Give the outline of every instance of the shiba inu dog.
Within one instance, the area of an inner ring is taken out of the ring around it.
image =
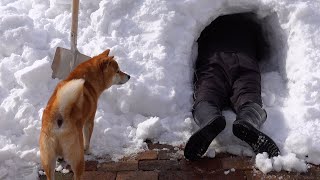
[[[120,70],[118,65],[113,56],[109,56],[109,50],[107,50],[99,55],[94,57],[87,61],[80,64],[70,73],[68,77],[57,85],[43,113],[42,120],[42,124],[39,143],[40,145],[40,154],[41,162],[48,180],[54,179],[54,174],[57,156],[63,157],[70,165],[74,173],[74,179],[80,179],[84,169],[84,153],[89,150],[90,139],[93,131],[94,123],[94,119],[97,107],[98,99],[103,91],[116,84],[118,85],[126,83],[131,77]]]

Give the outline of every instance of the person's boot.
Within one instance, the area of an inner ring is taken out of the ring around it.
[[[277,156],[281,153],[275,142],[269,137],[265,134],[258,130],[265,121],[267,117],[265,110],[261,108],[261,106],[255,103],[249,102],[251,103],[246,103],[241,106],[238,111],[236,120],[233,124],[233,134],[240,139],[244,141],[250,145],[256,154],[260,153],[267,152],[270,158],[271,157]]]
[[[200,129],[193,134],[189,139],[185,147],[184,151],[184,155],[186,159],[191,160],[195,160],[199,159],[204,155],[214,138],[225,128],[226,124],[226,122],[224,118],[221,114],[221,112],[218,107],[214,106],[207,102],[200,102],[194,109],[193,113],[195,122],[199,125]]]

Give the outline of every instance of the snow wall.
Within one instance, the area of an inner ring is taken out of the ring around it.
[[[193,63],[197,53],[197,40],[202,30],[220,15],[244,12],[256,12],[272,49],[270,57],[261,63],[262,77],[262,92],[263,102],[268,114],[268,119],[261,130],[270,135],[281,148],[282,156],[269,160],[263,153],[256,157],[256,166],[264,172],[272,170],[306,171],[309,163],[320,164],[320,158],[320,67],[320,1],[284,0],[152,0],[82,0],[80,6],[78,46],[82,53],[92,56],[96,55],[110,47],[122,70],[131,75],[130,81],[122,86],[115,86],[107,90],[100,98],[95,120],[95,127],[91,145],[92,158],[110,154],[115,160],[125,155],[138,152],[147,148],[144,140],[149,139],[155,142],[177,145],[184,144],[190,136],[198,127],[194,124],[190,110],[192,106],[192,87]],[[1,0],[0,6],[0,179],[34,179],[39,165],[39,152],[38,143],[42,112],[58,80],[51,79],[51,64],[56,46],[68,48],[70,43],[71,1],[63,0]],[[216,152],[228,152],[239,155],[253,155],[251,149],[232,135],[231,126],[236,116],[230,111],[224,111],[228,127],[214,140],[206,155],[214,157]]]

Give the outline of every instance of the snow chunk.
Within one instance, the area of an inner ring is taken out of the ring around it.
[[[37,61],[35,61],[33,65],[30,66],[18,71],[14,74],[16,78],[18,83],[23,86],[27,88],[38,88],[43,86],[46,85],[51,78],[51,71],[50,64],[48,58],[44,58],[44,59]]]
[[[290,153],[284,156],[280,156],[274,157],[270,159],[268,158],[268,154],[264,152],[264,153],[256,155],[255,166],[265,174],[273,170],[275,170],[278,172],[282,170],[300,172],[306,172],[308,168],[307,165],[304,160],[298,159],[296,156],[296,154]]]
[[[144,139],[142,140],[149,139],[153,139],[158,137],[164,130],[164,128],[163,128],[160,120],[159,117],[152,117],[139,124],[138,125],[136,132],[136,135],[137,139]]]
[[[290,153],[284,156],[273,157],[275,165],[276,163],[277,171],[279,171],[280,164],[282,165],[282,169],[288,171],[305,172],[306,172],[308,168],[306,162],[303,160],[297,158],[296,155],[297,154]]]
[[[266,174],[267,173],[271,171],[272,171],[273,167],[272,168],[272,163],[271,159],[268,159],[268,154],[265,152],[261,154],[257,154],[255,162],[256,167],[264,173]]]

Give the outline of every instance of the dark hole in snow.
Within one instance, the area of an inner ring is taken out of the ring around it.
[[[275,71],[279,72],[283,79],[286,79],[286,71],[285,73],[287,50],[288,50],[287,39],[283,29],[281,28],[278,16],[276,13],[270,13],[269,15],[262,17],[257,14],[253,12],[243,12],[245,13],[229,14],[233,16],[245,16],[247,20],[257,25],[261,33],[261,38],[262,42],[259,42],[259,45],[263,45],[259,48],[260,50],[260,67],[261,73]],[[209,25],[203,29],[202,34],[211,26]],[[211,24],[215,23],[222,15],[212,21]],[[198,41],[202,38],[201,35]]]
[[[194,45],[192,49],[192,58],[193,68],[197,67],[196,66],[196,60],[200,50],[201,43],[197,42],[202,38],[201,36],[204,31],[221,16],[227,15],[231,15],[236,16],[240,14],[246,14],[247,18],[251,21],[256,24],[261,33],[260,32],[262,39],[266,42],[264,43],[267,48],[262,48],[261,55],[259,62],[259,66],[261,73],[261,81],[262,91],[261,93],[264,106],[272,107],[275,106],[282,106],[288,94],[286,66],[286,62],[288,49],[288,40],[287,33],[281,27],[279,18],[277,12],[276,14],[271,8],[269,12],[264,11],[263,13],[254,10],[248,11],[236,11],[236,13],[223,13],[213,19],[207,23],[207,26],[202,27],[199,32],[199,38],[195,39],[196,43]],[[278,110],[273,110],[273,114],[278,114],[277,122],[282,122],[284,117],[281,112],[276,111]],[[279,128],[284,126],[278,125]]]

